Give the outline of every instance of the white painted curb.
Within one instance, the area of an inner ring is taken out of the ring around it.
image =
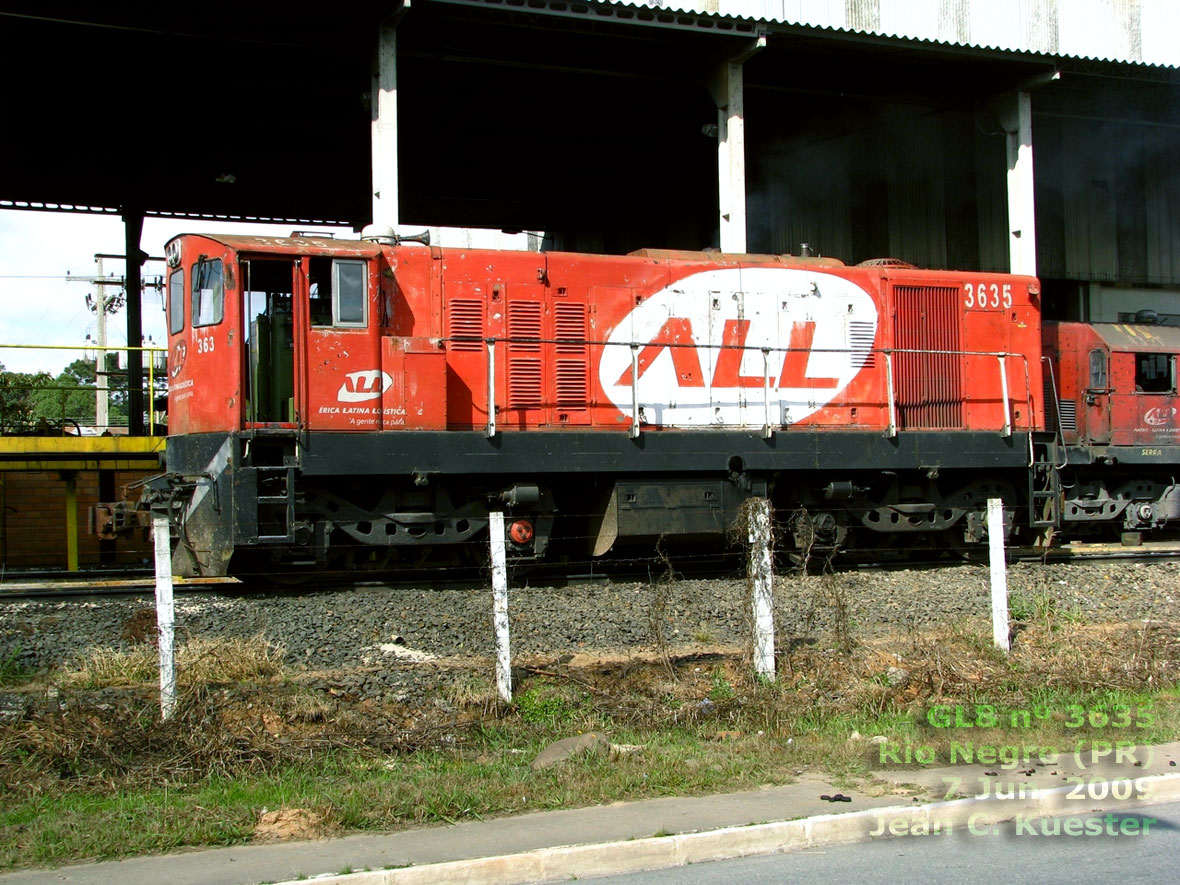
[[[972,827],[972,833],[1006,821],[1120,810],[1180,800],[1180,773],[1135,778],[1136,794],[1132,798],[1078,801],[1076,785],[1039,790],[1031,796],[1016,799],[970,798],[922,805],[890,806],[795,820],[617,842],[538,849],[522,853],[394,869],[312,877],[313,881],[327,885],[511,885],[594,876],[617,875],[748,856],[867,841],[884,826],[904,832],[939,827],[942,833]],[[1093,781],[1088,788],[1093,796],[1093,786],[1112,782]]]

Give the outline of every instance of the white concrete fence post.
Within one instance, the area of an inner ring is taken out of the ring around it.
[[[771,503],[765,498],[751,499],[748,510],[748,571],[752,593],[754,668],[758,676],[773,680],[775,676],[774,621],[772,592],[773,580],[771,545]]]
[[[991,599],[992,605],[993,637],[995,645],[1006,653],[1010,651],[1009,628],[1009,619],[1004,532],[1003,503],[1001,499],[992,498],[987,501],[987,517],[989,548]]]
[[[153,527],[156,606],[157,619],[160,687],[160,706],[162,720],[169,720],[174,713],[176,704],[176,679],[174,655],[174,609],[169,520],[167,516],[153,515]]]
[[[507,583],[504,535],[504,519],[502,511],[489,512],[489,539],[492,567],[493,605],[493,619],[496,647],[496,680],[499,697],[506,702],[511,702],[511,665]]]

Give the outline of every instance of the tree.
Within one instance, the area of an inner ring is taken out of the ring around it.
[[[32,373],[9,372],[0,363],[0,433],[10,433],[31,428],[38,417],[35,400],[35,393],[52,382],[51,376],[46,372]]]
[[[93,424],[96,416],[96,376],[94,364],[87,359],[77,359],[71,363],[44,389],[36,391],[33,395],[35,417],[58,423],[75,422],[79,424]],[[127,415],[126,376],[118,370],[116,354],[107,354],[106,362],[108,385],[110,391],[108,419],[111,424],[125,424]]]

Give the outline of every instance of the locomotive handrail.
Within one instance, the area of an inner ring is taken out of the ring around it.
[[[495,338],[488,338],[486,341],[488,358],[487,381],[488,415],[485,431],[486,438],[491,439],[495,437],[496,431],[495,380]]]
[[[748,346],[736,344],[661,342],[660,347],[718,350],[735,350],[745,352],[760,350],[763,356],[763,404],[764,410],[763,437],[769,439],[775,432],[776,423],[771,420],[770,395],[770,353],[856,354],[867,359],[870,355],[881,354],[885,357],[888,421],[886,436],[894,439],[898,432],[896,391],[894,385],[893,358],[894,354],[995,358],[998,363],[1003,417],[1002,436],[1011,437],[1013,430],[1012,403],[1008,387],[1007,359],[1016,357],[1023,363],[1027,405],[1031,406],[1032,388],[1027,354],[1002,351],[978,351],[911,348],[841,348]],[[537,345],[575,345],[591,347],[629,347],[631,360],[631,423],[627,431],[633,439],[641,434],[642,417],[638,388],[639,370],[638,361],[639,349],[645,342],[623,342],[570,337],[544,338],[537,336],[513,336],[478,338],[474,336],[452,336],[438,339],[442,343],[485,343],[487,352],[486,372],[488,413],[485,435],[490,439],[497,433],[495,391],[495,350],[497,343]],[[1029,425],[1031,430],[1032,412],[1030,408]]]
[[[1064,458],[1061,464],[1054,464],[1055,468],[1059,470],[1063,469],[1069,465],[1068,448],[1065,444],[1063,426],[1061,419],[1060,401],[1058,397],[1055,373],[1052,360],[1047,356],[1041,356],[1042,364],[1047,365],[1050,378],[1050,389],[1053,398],[1054,414],[1056,420],[1058,440],[1062,443],[1058,447]]]
[[[633,341],[630,345],[632,372],[631,392],[632,396],[632,422],[629,432],[631,439],[639,438],[640,430],[640,418],[638,398],[638,380],[639,376],[638,363],[638,344]]]
[[[893,380],[893,370],[892,351],[885,351],[889,422],[887,432],[888,438],[895,438],[898,432],[897,423],[895,390]]]

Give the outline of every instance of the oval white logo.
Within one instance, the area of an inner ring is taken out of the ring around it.
[[[1155,427],[1165,426],[1171,424],[1177,413],[1177,409],[1173,407],[1154,407],[1146,412],[1144,416],[1144,420],[1147,425]]]
[[[789,268],[727,268],[691,274],[647,298],[611,331],[599,367],[599,382],[612,403],[625,414],[631,413],[632,385],[636,385],[644,423],[667,426],[756,426],[764,423],[785,424],[801,421],[833,401],[865,365],[877,334],[878,310],[871,296],[858,285],[834,275]],[[638,379],[632,369],[632,344],[635,348]],[[769,382],[769,411],[766,405],[767,378]]]
[[[386,373],[376,369],[353,372],[346,374],[344,382],[338,392],[337,397],[338,402],[360,402],[379,398],[393,383],[392,377]]]

